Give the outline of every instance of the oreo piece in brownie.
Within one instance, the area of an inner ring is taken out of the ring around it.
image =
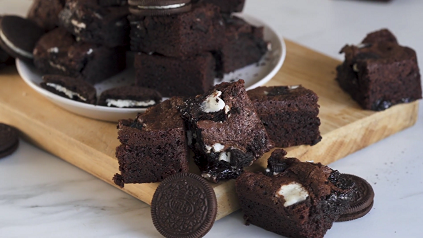
[[[237,178],[243,171],[244,167],[250,166],[254,161],[273,148],[273,144],[270,140],[263,125],[255,111],[253,103],[248,97],[244,87],[244,81],[240,80],[233,83],[222,83],[214,87],[204,94],[189,98],[182,107],[183,117],[186,120],[188,132],[188,144],[193,149],[195,156],[195,162],[200,169],[203,177],[213,182]]]
[[[319,142],[322,138],[319,131],[320,121],[318,116],[319,112],[318,97],[314,92],[299,85],[300,86],[285,86],[259,87],[247,92],[256,109],[258,115],[263,123],[270,138],[277,147],[287,147],[299,145],[314,145]]]
[[[120,47],[110,48],[91,43],[77,42],[74,37],[63,28],[56,28],[43,36],[38,42],[34,50],[34,64],[43,74],[57,74],[77,78],[81,78],[92,84],[100,82],[122,71],[126,66],[126,52],[124,48]]]
[[[421,80],[416,53],[413,49],[399,45],[396,41],[395,36],[384,28],[383,30],[371,33],[366,37],[360,45],[347,45],[342,48],[341,53],[345,53],[345,59],[343,63],[336,68],[337,72],[336,79],[343,90],[350,94],[353,99],[364,109],[378,111],[384,110],[396,104],[411,102],[422,98]]]
[[[197,4],[193,6],[191,11],[175,15],[159,16],[138,16],[130,15],[128,18],[131,25],[131,50],[136,52],[153,53],[157,53],[166,56],[184,58],[193,56],[202,52],[216,50],[222,47],[225,28],[218,7],[211,4]]]
[[[65,4],[65,0],[34,0],[27,15],[27,18],[35,22],[39,26],[47,31],[49,31],[57,27],[59,22],[58,14],[62,11]]]
[[[229,14],[235,12],[242,12],[245,4],[245,0],[193,0],[193,3],[197,2],[210,3],[218,6],[219,7],[221,12],[227,14]]]
[[[100,97],[98,105],[106,106],[110,107],[127,108],[145,108],[150,107],[157,104],[161,102],[162,97],[158,91],[151,89],[129,85],[128,86],[124,86],[113,88],[103,91]]]
[[[131,14],[139,16],[152,16],[171,15],[178,14],[190,11],[192,7],[191,0],[164,0],[160,1],[152,0],[129,0],[129,10]]]
[[[60,25],[67,29],[71,33],[81,40],[84,41],[99,44],[110,47],[129,45],[129,23],[127,19],[129,12],[127,7],[105,7],[99,6],[97,0],[68,0],[64,8],[59,15]]]
[[[270,175],[268,176],[261,173],[245,172],[236,180],[236,190],[242,210],[247,223],[253,224],[286,237],[322,238],[335,221],[348,209],[349,202],[353,196],[353,181],[343,178],[339,172],[319,163],[301,162],[297,159],[293,158],[284,158],[285,153],[275,149],[268,162],[272,161],[272,169],[269,169]]]
[[[217,63],[217,71],[219,77],[223,77],[223,74],[229,73],[248,65],[258,62],[267,51],[267,44],[263,38],[263,27],[256,27],[251,25],[239,17],[233,16],[224,16],[226,28],[225,35],[225,42],[222,48],[215,52],[215,55]]]
[[[90,84],[81,79],[68,77],[60,75],[43,75],[43,82],[39,85],[43,88],[53,93],[58,95],[72,100],[90,104],[96,104],[97,98],[96,93],[96,89]]]
[[[206,52],[184,59],[167,57],[159,55],[150,55],[142,53],[135,54],[135,62],[136,76],[135,81],[137,86],[145,87],[157,90],[164,96],[193,96],[204,93],[213,86],[215,75],[215,61],[211,53]]]
[[[174,97],[150,108],[143,114],[139,114],[135,120],[120,120],[118,126],[118,138],[121,143],[116,149],[116,156],[118,160],[120,173],[115,175],[114,180],[116,184],[122,187],[126,183],[145,183],[158,182],[173,174],[183,172],[188,172],[188,152],[185,126],[179,112],[178,107],[184,103],[183,99],[178,97]]]
[[[32,21],[18,16],[9,15],[0,17],[0,47],[5,51],[11,56],[31,63],[34,57],[33,54],[34,47],[37,42],[44,33],[45,31]]]

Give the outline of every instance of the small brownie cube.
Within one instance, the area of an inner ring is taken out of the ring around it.
[[[210,3],[218,6],[219,7],[221,12],[224,13],[229,14],[235,12],[242,12],[243,9],[245,4],[245,0],[193,0],[193,3],[200,2],[206,3]]]
[[[83,41],[99,44],[110,47],[129,45],[129,23],[127,19],[129,12],[128,7],[103,7],[98,5],[97,0],[68,0],[64,8],[60,13],[59,17],[60,21],[60,25],[67,29],[71,33]]]
[[[157,16],[138,16],[130,15],[128,18],[131,24],[131,50],[137,52],[152,53],[156,53],[167,56],[184,58],[192,56],[202,52],[216,50],[222,47],[225,28],[222,18],[217,7],[211,4],[195,4],[191,11],[175,15]]]
[[[218,77],[223,77],[223,74],[229,73],[248,65],[258,62],[267,51],[267,44],[263,38],[263,27],[256,27],[251,25],[239,17],[233,16],[228,17],[224,16],[226,26],[225,37],[225,42],[222,48],[215,52],[215,55],[217,63],[217,70]]]
[[[284,148],[285,147],[300,145],[314,145],[319,142],[322,138],[319,131],[320,121],[318,117],[319,112],[318,97],[314,92],[301,86],[276,86],[272,87],[259,87],[247,92],[255,107],[258,115],[263,123],[270,138],[275,144],[275,146]]]
[[[58,26],[59,19],[58,14],[62,11],[65,4],[65,0],[34,0],[27,15],[27,18],[33,21],[42,28],[48,31],[52,30]]]
[[[384,110],[396,104],[414,101],[422,98],[421,80],[416,53],[413,49],[399,45],[396,41],[395,36],[385,29],[380,31],[369,34],[360,45],[356,46],[352,45],[347,45],[341,49],[341,53],[345,53],[345,61],[337,67],[337,75],[336,79],[343,90],[350,94],[353,99],[364,109],[379,111]]]
[[[353,198],[354,190],[352,181],[344,178],[339,172],[319,163],[302,162],[294,158],[284,158],[285,152],[280,150],[275,150],[269,159],[269,163],[273,164],[268,171],[269,176],[261,173],[245,172],[236,180],[236,192],[247,223],[253,224],[262,228],[286,237],[317,238],[323,238],[327,230],[331,228],[333,223],[349,208],[349,203]]]
[[[145,183],[158,182],[173,174],[181,172],[188,172],[188,151],[184,123],[180,116],[178,107],[184,103],[182,98],[174,97],[150,108],[143,114],[139,114],[135,120],[121,120],[118,125],[118,138],[122,144],[116,148],[116,156],[118,160],[121,174],[116,174],[114,178],[115,183],[123,188],[123,183]]]
[[[77,42],[74,37],[63,28],[56,28],[43,36],[36,45],[34,51],[34,64],[43,74],[56,74],[78,78],[81,78],[92,84],[100,82],[122,71],[126,66],[126,53],[125,49],[121,47],[109,48],[91,43]]]
[[[205,94],[187,99],[185,105],[182,107],[183,117],[186,120],[188,133],[188,145],[193,149],[195,156],[195,162],[200,169],[203,177],[213,182],[237,178],[243,172],[243,168],[249,166],[266,152],[273,148],[273,144],[270,140],[263,125],[255,111],[254,106],[248,97],[244,87],[244,81],[240,80],[233,83],[221,83],[210,90]]]
[[[184,59],[167,57],[158,55],[150,55],[142,53],[135,54],[136,85],[157,90],[164,96],[193,96],[204,93],[213,86],[215,75],[215,61],[211,53],[206,52]]]

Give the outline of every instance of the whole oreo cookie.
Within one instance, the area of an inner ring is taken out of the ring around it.
[[[1,123],[0,124],[0,158],[6,157],[7,156],[13,153],[18,148],[19,142],[18,131],[14,128],[8,125]]]
[[[37,42],[44,33],[45,31],[32,21],[18,16],[13,16],[3,16],[0,20],[0,46],[10,55],[15,58],[27,61],[32,62],[33,58],[33,50]]]
[[[365,180],[357,176],[353,175],[346,174],[342,174],[343,178],[350,180],[354,183],[353,188],[354,191],[349,205],[349,209],[347,209],[345,213],[340,216],[337,222],[348,221],[360,218],[367,214],[373,206],[374,198],[374,191],[371,185]]]
[[[130,7],[129,8],[131,14],[141,16],[150,16],[169,15],[183,13],[191,10],[191,0],[129,0],[128,3]]]
[[[187,237],[194,238],[204,236],[212,227],[216,217],[217,209],[217,203],[216,196],[212,188],[205,179],[197,175],[189,173],[177,173],[163,180],[154,194],[151,206],[151,213],[154,225],[159,232],[164,236],[168,238],[178,238]]]

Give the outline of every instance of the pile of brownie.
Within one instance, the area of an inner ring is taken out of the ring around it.
[[[20,22],[28,31],[21,33],[21,38],[28,36],[35,44],[27,49],[27,57],[20,58],[31,63],[44,75],[41,87],[58,95],[80,102],[115,107],[149,107],[158,103],[162,97],[181,96],[192,96],[204,93],[212,87],[216,78],[223,78],[223,75],[259,61],[267,51],[268,45],[263,38],[263,27],[255,27],[233,14],[243,10],[245,0],[204,0],[156,1],[117,0],[34,0],[27,17],[27,23],[15,16],[6,17]],[[127,67],[126,56],[129,51],[135,52],[135,63],[136,75],[131,85],[108,90],[98,98],[94,85],[101,82],[122,71]],[[8,55],[0,51],[0,67],[11,61]],[[29,34],[28,28],[35,29]]]

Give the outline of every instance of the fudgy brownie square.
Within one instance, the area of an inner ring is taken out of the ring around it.
[[[194,160],[200,169],[204,178],[214,182],[236,178],[243,172],[243,168],[249,166],[266,152],[273,148],[273,144],[270,140],[263,125],[255,111],[254,107],[245,90],[243,79],[233,83],[222,83],[214,87],[204,94],[187,99],[181,110],[187,125],[188,145],[193,149],[195,156]]]
[[[121,174],[116,174],[114,180],[117,185],[123,187],[124,183],[145,183],[158,182],[175,173],[182,172],[188,172],[188,152],[185,126],[179,112],[178,107],[183,104],[183,98],[174,97],[150,108],[143,114],[139,114],[135,120],[121,120],[118,125],[118,138],[122,144],[116,148],[116,156],[118,160]]]
[[[129,23],[127,19],[129,12],[128,7],[105,7],[98,5],[97,0],[68,0],[64,8],[59,15],[60,25],[67,29],[71,33],[81,40],[84,41],[104,45],[110,47],[120,46],[129,44]]]
[[[286,86],[260,87],[247,91],[248,95],[252,101],[260,118],[263,123],[270,138],[275,144],[276,147],[286,147],[300,145],[314,145],[319,142],[322,138],[319,131],[320,121],[318,116],[319,112],[318,97],[314,92],[299,85],[300,86]]]
[[[225,28],[221,15],[220,15],[218,7],[211,4],[194,4],[191,11],[179,14],[163,16],[138,16],[130,15],[128,18],[131,25],[131,50],[137,52],[152,53],[156,53],[167,56],[174,57],[184,58],[192,56],[202,52],[216,50],[222,47]]]
[[[35,0],[32,4],[29,11],[28,10],[27,18],[33,21],[42,28],[48,31],[52,30],[58,26],[59,19],[58,14],[62,11],[65,4],[65,0]]]
[[[164,96],[193,96],[204,93],[213,86],[215,75],[215,61],[211,53],[206,52],[185,59],[168,57],[157,55],[150,55],[142,53],[135,54],[136,84],[141,87],[145,87],[157,90]]]
[[[353,99],[364,109],[379,111],[384,110],[396,104],[414,101],[422,98],[421,80],[416,53],[413,49],[399,45],[396,40],[395,36],[384,28],[383,30],[371,33],[358,46],[352,45],[347,45],[342,48],[341,53],[345,53],[345,61],[337,67],[337,75],[336,79],[343,90],[350,94]]]
[[[121,47],[109,48],[91,43],[77,42],[74,37],[63,28],[57,28],[42,36],[36,45],[34,51],[34,64],[43,74],[57,74],[67,76],[80,78],[92,84],[102,81],[122,71],[126,66],[126,53],[125,49]]]
[[[267,176],[261,173],[245,172],[236,180],[236,192],[247,223],[253,224],[286,237],[317,238],[323,238],[327,230],[331,228],[333,223],[347,210],[354,193],[353,182],[343,177],[339,172],[319,163],[302,162],[294,158],[284,158],[285,152],[281,150],[275,150],[269,159],[269,166]]]
[[[229,73],[248,65],[258,62],[267,51],[268,46],[267,45],[263,38],[263,27],[256,27],[251,25],[241,18],[234,16],[223,16],[226,27],[225,34],[225,42],[222,48],[215,52],[216,62],[217,60],[217,68],[216,70],[219,77],[223,77],[223,74]]]

